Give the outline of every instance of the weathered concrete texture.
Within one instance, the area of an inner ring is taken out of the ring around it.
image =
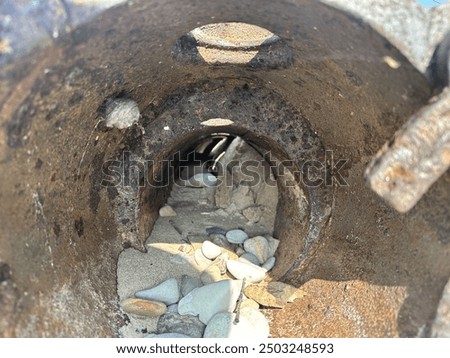
[[[349,160],[340,171],[347,184],[303,188],[303,196],[279,188],[281,205],[274,235],[281,239],[277,267],[296,267],[285,280],[297,286],[308,280],[305,290],[320,310],[306,319],[299,299],[275,320],[276,335],[354,336],[358,335],[415,336],[431,323],[443,288],[450,275],[448,228],[449,175],[444,175],[409,214],[400,217],[364,185],[363,171],[371,157],[414,112],[427,102],[431,92],[424,78],[395,48],[364,23],[316,1],[276,2],[269,0],[251,1],[199,1],[151,0],[109,10],[90,23],[75,30],[62,41],[0,71],[0,243],[3,261],[9,265],[18,300],[13,319],[5,322],[10,336],[113,336],[126,318],[119,315],[116,292],[116,261],[124,246],[141,249],[166,198],[167,190],[141,190],[134,184],[126,194],[102,185],[104,161],[120,158],[125,150],[145,159],[163,159],[224,127],[204,128],[201,123],[213,118],[229,118],[235,123],[224,129],[244,138],[256,148],[271,150],[278,159],[292,159],[289,169],[297,172],[293,177],[300,186],[303,172],[299,170],[307,159],[317,159],[331,170],[338,159]],[[215,22],[242,21],[266,28],[284,39],[291,48],[294,61],[291,67],[273,70],[230,66],[186,65],[175,60],[169,52],[179,38],[196,27],[210,22],[213,15]],[[142,116],[138,124],[124,130],[105,128],[100,110],[105,99],[121,95],[137,102]],[[327,308],[352,313],[351,307],[358,307],[360,326],[335,318],[334,322],[325,313]],[[340,280],[359,285],[351,306],[332,295],[342,286]],[[298,197],[307,202],[312,211],[299,221]],[[389,68],[381,59],[389,55],[402,65],[397,69]],[[294,321],[303,321],[304,333],[289,325]],[[118,216],[129,198],[128,216]],[[314,330],[322,318],[322,330]],[[120,235],[133,232],[131,239]]]
[[[359,1],[333,0],[322,0],[323,2],[350,12],[361,18],[372,26],[377,31],[384,36],[406,56],[416,68],[425,73],[436,47],[443,39],[445,35],[450,29],[450,4],[445,4],[429,9],[423,7],[415,0],[363,0]]]

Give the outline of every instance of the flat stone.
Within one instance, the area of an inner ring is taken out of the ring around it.
[[[237,279],[241,280],[245,278],[247,282],[252,283],[257,283],[264,280],[266,274],[266,270],[256,265],[249,263],[232,260],[227,260],[227,268],[230,273]]]
[[[203,284],[207,285],[208,284],[222,280],[220,269],[219,267],[214,265],[211,265],[201,273],[200,278]]]
[[[279,245],[280,241],[268,235],[266,236],[265,237],[268,242],[269,246],[268,258],[269,257],[275,256],[275,254]]]
[[[177,215],[174,209],[169,205],[165,205],[159,209],[159,213],[160,217],[172,217]]]
[[[206,269],[210,264],[211,266],[212,261],[206,258],[203,253],[201,249],[196,249],[194,253],[194,259],[197,264],[201,270],[202,270]]]
[[[252,223],[257,223],[260,221],[263,212],[261,207],[259,206],[252,206],[245,209],[244,209],[242,213],[247,220]]]
[[[208,259],[213,260],[218,257],[221,253],[221,248],[217,245],[208,240],[207,240],[203,242],[202,247],[201,249],[204,256]]]
[[[305,294],[303,291],[293,286],[279,282],[270,282],[268,283],[263,283],[251,285],[247,286],[244,290],[245,295],[250,298],[254,300],[260,304],[267,307],[282,308],[289,302],[293,302],[295,299],[303,297]]]
[[[259,309],[260,306],[255,300],[248,298],[244,300],[243,300],[240,307],[242,308],[240,309],[246,308],[250,308]]]
[[[235,244],[241,244],[248,239],[248,236],[243,230],[237,229],[233,230],[231,230],[226,233],[226,237],[228,241],[229,242]]]
[[[188,294],[193,290],[204,285],[202,283],[199,279],[187,275],[183,275],[181,279],[180,289],[182,296],[186,296]]]
[[[259,263],[259,264],[263,264],[270,256],[269,257],[270,251],[269,244],[266,238],[262,236],[257,236],[252,238],[245,241],[244,243],[244,247],[245,251],[254,255],[258,259]]]
[[[152,288],[140,291],[139,291],[134,295],[138,298],[149,300],[153,300],[165,303],[167,305],[173,304],[178,302],[180,296],[179,291],[177,280],[173,278],[167,280]]]
[[[144,338],[157,338],[155,339],[162,338],[195,338],[182,334],[170,332],[171,333],[155,334],[150,334],[145,336]]]
[[[216,185],[217,183],[217,177],[210,173],[198,173],[191,177],[186,183],[188,187],[202,188],[203,187],[211,187]]]
[[[195,289],[179,301],[178,307],[179,313],[182,315],[191,314],[189,315],[199,316],[200,321],[206,324],[213,316],[219,312],[232,312],[235,308],[237,299],[239,297],[242,284],[242,281],[236,280],[224,280],[217,282]]]
[[[159,318],[157,325],[157,330],[158,334],[169,333],[176,333],[185,335],[194,338],[202,338],[206,325],[201,322],[196,316],[188,315],[181,315],[177,313],[166,313]]]
[[[160,302],[135,298],[128,298],[121,302],[121,306],[123,311],[127,313],[141,316],[152,317],[157,317],[163,315],[167,309],[166,305]]]
[[[270,333],[268,322],[264,315],[257,310],[249,308],[243,308],[240,313],[239,322],[236,322],[236,314],[228,312],[221,312],[212,317],[205,330],[204,338],[227,338],[250,339],[263,339],[268,337]]]
[[[239,261],[244,262],[251,263],[255,265],[259,265],[260,263],[257,257],[251,253],[246,252],[242,254],[238,260]]]
[[[268,271],[273,270],[271,269],[275,266],[276,258],[272,256],[268,259],[267,260],[261,267],[267,270]]]

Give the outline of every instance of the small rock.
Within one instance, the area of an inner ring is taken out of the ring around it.
[[[262,268],[266,269],[268,271],[273,270],[271,269],[275,266],[276,258],[272,256],[262,265]]]
[[[105,104],[105,113],[106,117],[105,122],[107,127],[112,128],[124,129],[129,127],[138,122],[141,115],[138,106],[136,102],[130,99],[124,98],[117,98],[113,99],[109,98]]]
[[[237,246],[236,253],[238,256],[241,256],[247,252],[243,249],[243,248],[239,246],[238,248]]]
[[[223,253],[216,258],[209,267],[214,266],[218,267],[220,274],[223,275],[227,272],[226,262],[229,260],[229,256],[228,253]]]
[[[202,283],[206,285],[215,282],[222,280],[220,269],[219,267],[214,265],[211,265],[203,271],[200,276]]]
[[[234,230],[231,230],[226,233],[226,239],[227,239],[229,243],[237,244],[241,244],[248,239],[248,235],[243,231],[238,229]]]
[[[157,338],[155,339],[162,338],[195,338],[183,334],[175,333],[169,332],[171,333],[155,334],[150,334],[145,336],[144,338]]]
[[[134,298],[128,298],[121,302],[121,306],[124,312],[137,315],[151,317],[157,317],[162,315],[166,312],[167,308],[163,303],[154,301]]]
[[[200,321],[206,324],[216,313],[224,311],[227,312],[231,312],[235,309],[236,303],[241,291],[242,281],[236,280],[224,280],[217,282],[195,289],[179,301],[178,307],[179,313],[182,315],[191,314],[189,315],[199,316]]]
[[[196,288],[203,286],[201,281],[198,279],[187,275],[183,275],[181,281],[181,289],[180,289],[182,296],[185,296],[190,293],[190,292]]]
[[[201,270],[202,270],[206,269],[210,264],[211,266],[212,261],[206,258],[203,253],[201,249],[197,249],[194,253],[194,259],[197,264]]]
[[[268,241],[269,247],[268,257],[276,256],[275,255],[275,254],[279,245],[280,241],[270,236],[265,236],[266,240]]]
[[[258,259],[255,255],[251,254],[252,253],[244,252],[246,253],[242,254],[238,260],[239,261],[244,262],[251,263],[255,265],[259,265],[260,263]]]
[[[197,317],[189,315],[185,315],[183,316],[177,313],[166,313],[159,318],[157,325],[157,331],[159,334],[168,333],[176,333],[186,335],[193,338],[202,338],[206,325],[201,322]]]
[[[241,280],[245,278],[247,282],[252,283],[256,283],[264,280],[266,274],[266,270],[256,265],[249,263],[232,260],[227,260],[227,268],[230,273],[237,279]]]
[[[293,302],[295,299],[303,297],[305,294],[303,291],[292,286],[281,282],[270,282],[268,283],[264,283],[252,285],[247,286],[244,290],[245,295],[250,298],[254,300],[260,304],[264,306],[277,308],[281,308],[285,306],[288,302]]]
[[[221,312],[212,317],[205,330],[204,338],[228,338],[251,339],[263,339],[268,337],[270,333],[268,322],[264,315],[257,310],[249,308],[240,309],[241,311],[238,324],[235,322],[236,314],[228,312]]]
[[[160,217],[172,217],[177,215],[173,208],[169,205],[164,205],[166,206],[161,207],[159,211],[159,213]]]
[[[203,242],[202,249],[201,249],[204,256],[208,259],[213,260],[218,257],[221,253],[221,248],[215,244],[210,241],[207,240]]]
[[[242,213],[247,220],[252,223],[258,223],[260,220],[262,215],[262,211],[261,207],[257,206],[252,206],[254,207],[249,207],[245,209],[244,209]]]
[[[259,262],[259,264],[263,264],[270,256],[269,255],[270,251],[269,244],[266,238],[262,236],[256,236],[256,237],[249,239],[244,242],[244,248],[247,252],[252,254],[256,256]]]
[[[211,187],[216,185],[217,183],[217,179],[213,174],[209,173],[198,173],[200,174],[196,174],[189,179],[186,183],[188,187],[202,188],[203,187]]]
[[[174,304],[167,306],[167,312],[172,313],[177,313],[178,311],[178,306],[177,304]]]
[[[167,305],[173,304],[178,302],[180,296],[179,291],[177,280],[173,278],[171,278],[152,288],[140,291],[135,294],[136,297],[148,300],[153,300],[165,303]]]
[[[250,308],[259,309],[260,305],[255,301],[252,299],[247,299],[243,301],[242,301],[241,305],[241,309],[246,308]]]
[[[257,309],[248,307],[246,308],[242,308],[240,314],[240,318],[247,319],[253,327],[253,333],[255,336],[255,338],[265,338],[269,337],[270,333],[270,329],[268,321],[266,317]]]

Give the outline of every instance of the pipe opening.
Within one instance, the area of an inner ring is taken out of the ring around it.
[[[131,248],[126,249],[121,253],[118,263],[118,293],[123,309],[129,316],[130,322],[120,329],[120,335],[126,337],[142,337],[146,331],[153,334],[180,333],[179,326],[183,326],[187,335],[193,337],[212,337],[207,328],[215,310],[224,311],[234,316],[246,305],[260,306],[254,299],[242,300],[242,287],[280,279],[291,267],[301,252],[308,227],[309,206],[305,195],[295,179],[294,166],[284,158],[276,143],[241,130],[219,127],[188,134],[161,152],[166,159],[159,167],[168,166],[172,185],[166,202],[158,208],[159,215],[145,244],[147,252],[143,253]],[[211,287],[210,298],[201,297],[203,287]],[[262,313],[260,318],[262,327],[269,326]],[[179,325],[167,324],[171,320],[177,321]],[[218,307],[226,300],[228,306]],[[217,300],[217,295],[224,297]]]

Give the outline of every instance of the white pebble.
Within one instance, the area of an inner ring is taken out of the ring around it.
[[[242,230],[237,229],[235,230],[231,230],[226,233],[226,237],[228,241],[228,242],[236,244],[241,244],[248,239],[248,235]]]
[[[124,129],[129,127],[138,122],[140,116],[140,112],[138,106],[136,102],[130,99],[122,98],[116,98],[108,101],[106,105],[105,116],[106,114],[105,122],[107,127],[113,128]]]
[[[176,216],[176,213],[173,208],[169,205],[164,205],[166,206],[161,207],[159,211],[159,213],[160,217],[171,217]]]
[[[203,242],[201,250],[202,250],[203,255],[207,258],[211,260],[213,260],[218,257],[221,253],[221,248],[210,241],[208,240],[207,240]]]
[[[266,270],[256,265],[249,263],[232,260],[227,260],[227,268],[230,273],[236,278],[241,280],[245,278],[247,282],[252,283],[256,283],[260,282],[264,279],[266,274]]]
[[[196,188],[209,187],[215,186],[217,183],[217,177],[210,173],[198,173],[193,176],[188,180],[187,181],[187,186]]]

